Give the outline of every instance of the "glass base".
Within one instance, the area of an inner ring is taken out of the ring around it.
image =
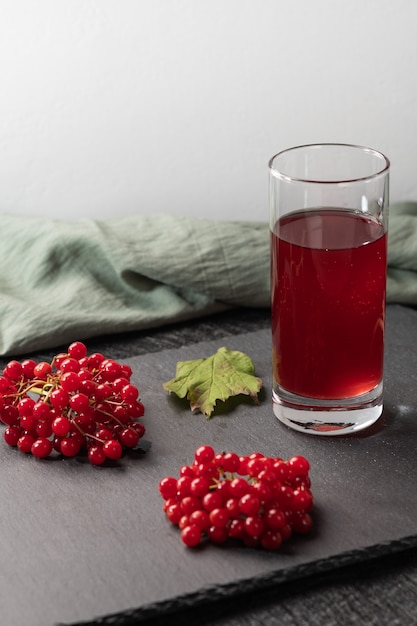
[[[324,436],[347,435],[366,429],[376,422],[383,412],[383,384],[381,383],[370,392],[353,398],[348,398],[338,401],[334,400],[326,401],[300,397],[280,389],[278,394],[275,390],[272,391],[273,409],[274,414],[282,423],[295,430],[310,434]]]

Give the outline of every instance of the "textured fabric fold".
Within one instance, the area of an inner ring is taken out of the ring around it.
[[[2,215],[0,233],[0,355],[18,355],[100,335],[143,329],[194,318],[238,306],[269,307],[269,228],[266,222],[219,221],[168,215],[123,217],[105,220],[53,221],[44,218]],[[390,207],[389,262],[387,290],[387,301],[417,306],[417,203],[403,203]]]
[[[70,222],[4,215],[0,232],[0,354],[20,354],[98,335],[148,328],[221,311],[233,306],[268,306],[269,290],[268,230],[265,224],[228,222],[183,218],[166,215],[117,218],[108,220],[83,220]]]

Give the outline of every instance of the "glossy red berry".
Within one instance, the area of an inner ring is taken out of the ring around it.
[[[130,448],[134,448],[138,443],[140,438],[138,433],[135,429],[131,427],[127,427],[122,430],[118,435],[119,440],[124,447]]]
[[[123,451],[122,446],[119,441],[112,439],[113,440],[108,440],[104,442],[103,447],[103,451],[106,457],[112,460],[117,460],[121,458]]]
[[[87,348],[85,344],[79,341],[78,341],[71,343],[68,348],[68,352],[69,356],[77,360],[79,360],[83,358],[87,355]]]
[[[91,464],[95,465],[99,465],[103,464],[106,460],[106,456],[102,448],[102,446],[98,445],[94,445],[88,448],[88,457]]]
[[[20,451],[26,453],[30,453],[31,451],[32,446],[35,440],[35,436],[28,434],[24,434],[18,439],[17,444],[17,446]]]
[[[19,439],[22,435],[22,429],[18,426],[10,426],[5,429],[4,434],[4,439],[8,445],[15,447],[17,444]]]
[[[75,436],[64,436],[60,443],[60,453],[67,457],[72,457],[76,456],[79,452],[81,447],[81,442],[79,438]]]
[[[36,457],[41,458],[45,458],[49,456],[53,448],[52,443],[48,438],[44,437],[40,437],[32,443],[31,449],[31,453]]]
[[[53,433],[61,437],[65,437],[69,433],[71,429],[71,422],[65,415],[59,415],[52,423],[52,427]]]
[[[52,371],[52,367],[50,363],[46,362],[39,362],[34,366],[33,370],[33,374],[35,378],[38,378],[44,381],[47,377]]]
[[[195,452],[195,459],[197,463],[210,463],[214,458],[215,454],[214,450],[211,446],[207,445],[203,445],[198,448]]]
[[[162,497],[166,500],[170,498],[175,496],[177,492],[177,479],[173,477],[165,477],[160,481],[159,486],[159,490]]]
[[[3,370],[3,376],[12,381],[17,381],[22,375],[22,366],[20,362],[16,360],[11,360],[5,367]]]
[[[201,530],[197,525],[193,524],[184,527],[181,532],[181,538],[184,544],[189,547],[193,547],[199,544],[201,540],[202,535]]]

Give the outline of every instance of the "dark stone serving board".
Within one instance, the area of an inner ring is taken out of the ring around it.
[[[50,459],[41,461],[0,444],[0,535],[2,540],[0,586],[0,617],[6,626],[51,626],[55,624],[124,624],[130,613],[139,624],[142,618],[187,605],[291,580],[417,545],[417,494],[415,489],[417,422],[417,311],[399,306],[389,306],[387,324],[384,414],[376,425],[360,435],[345,437],[317,437],[288,430],[273,416],[270,397],[271,374],[270,333],[266,330],[185,346],[129,359],[145,408],[146,440],[153,444],[145,457],[125,458],[113,467],[93,467],[78,459]],[[197,549],[188,549],[181,543],[178,529],[166,521],[158,488],[159,479],[167,475],[177,475],[180,465],[191,463],[195,448],[204,443],[212,444],[217,451],[230,450],[243,454],[259,451],[265,454],[287,458],[297,453],[307,456],[311,464],[315,530],[311,535],[289,541],[280,551],[272,553],[238,546],[205,544]],[[259,406],[244,396],[226,406],[221,403],[210,421],[200,414],[192,414],[184,401],[165,393],[161,384],[174,376],[177,361],[209,356],[223,345],[248,353],[265,385]]]

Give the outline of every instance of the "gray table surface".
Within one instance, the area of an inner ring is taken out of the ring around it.
[[[203,604],[185,603],[177,608],[174,616],[170,610],[153,610],[146,614],[137,615],[134,611],[101,621],[80,623],[103,623],[124,626],[141,623],[158,624],[172,623],[222,626],[269,625],[280,624],[286,626],[364,624],[392,625],[417,624],[417,550],[411,542],[409,548],[380,556],[376,553],[366,562],[345,565],[341,563],[336,568],[275,586],[264,585],[241,594],[223,595]],[[239,309],[207,318],[148,331],[96,338],[88,341],[89,351],[100,351],[110,357],[125,360],[144,354],[156,353],[204,341],[228,337],[269,328],[269,312],[264,310]],[[413,351],[413,338],[407,329],[391,326],[391,342],[409,343],[409,349]],[[403,309],[409,322],[415,320],[415,339],[417,335],[417,312],[413,311],[410,319],[409,311],[397,305],[391,305],[388,309],[388,320],[400,320]],[[59,346],[53,350],[31,356],[40,360],[47,359],[60,350]],[[8,626],[7,618],[0,607],[1,624]],[[48,598],[46,593],[45,601],[54,602],[54,597]],[[415,379],[415,373],[410,371],[410,380]],[[2,359],[0,363],[2,368],[8,359]],[[415,499],[414,493],[409,496]]]

